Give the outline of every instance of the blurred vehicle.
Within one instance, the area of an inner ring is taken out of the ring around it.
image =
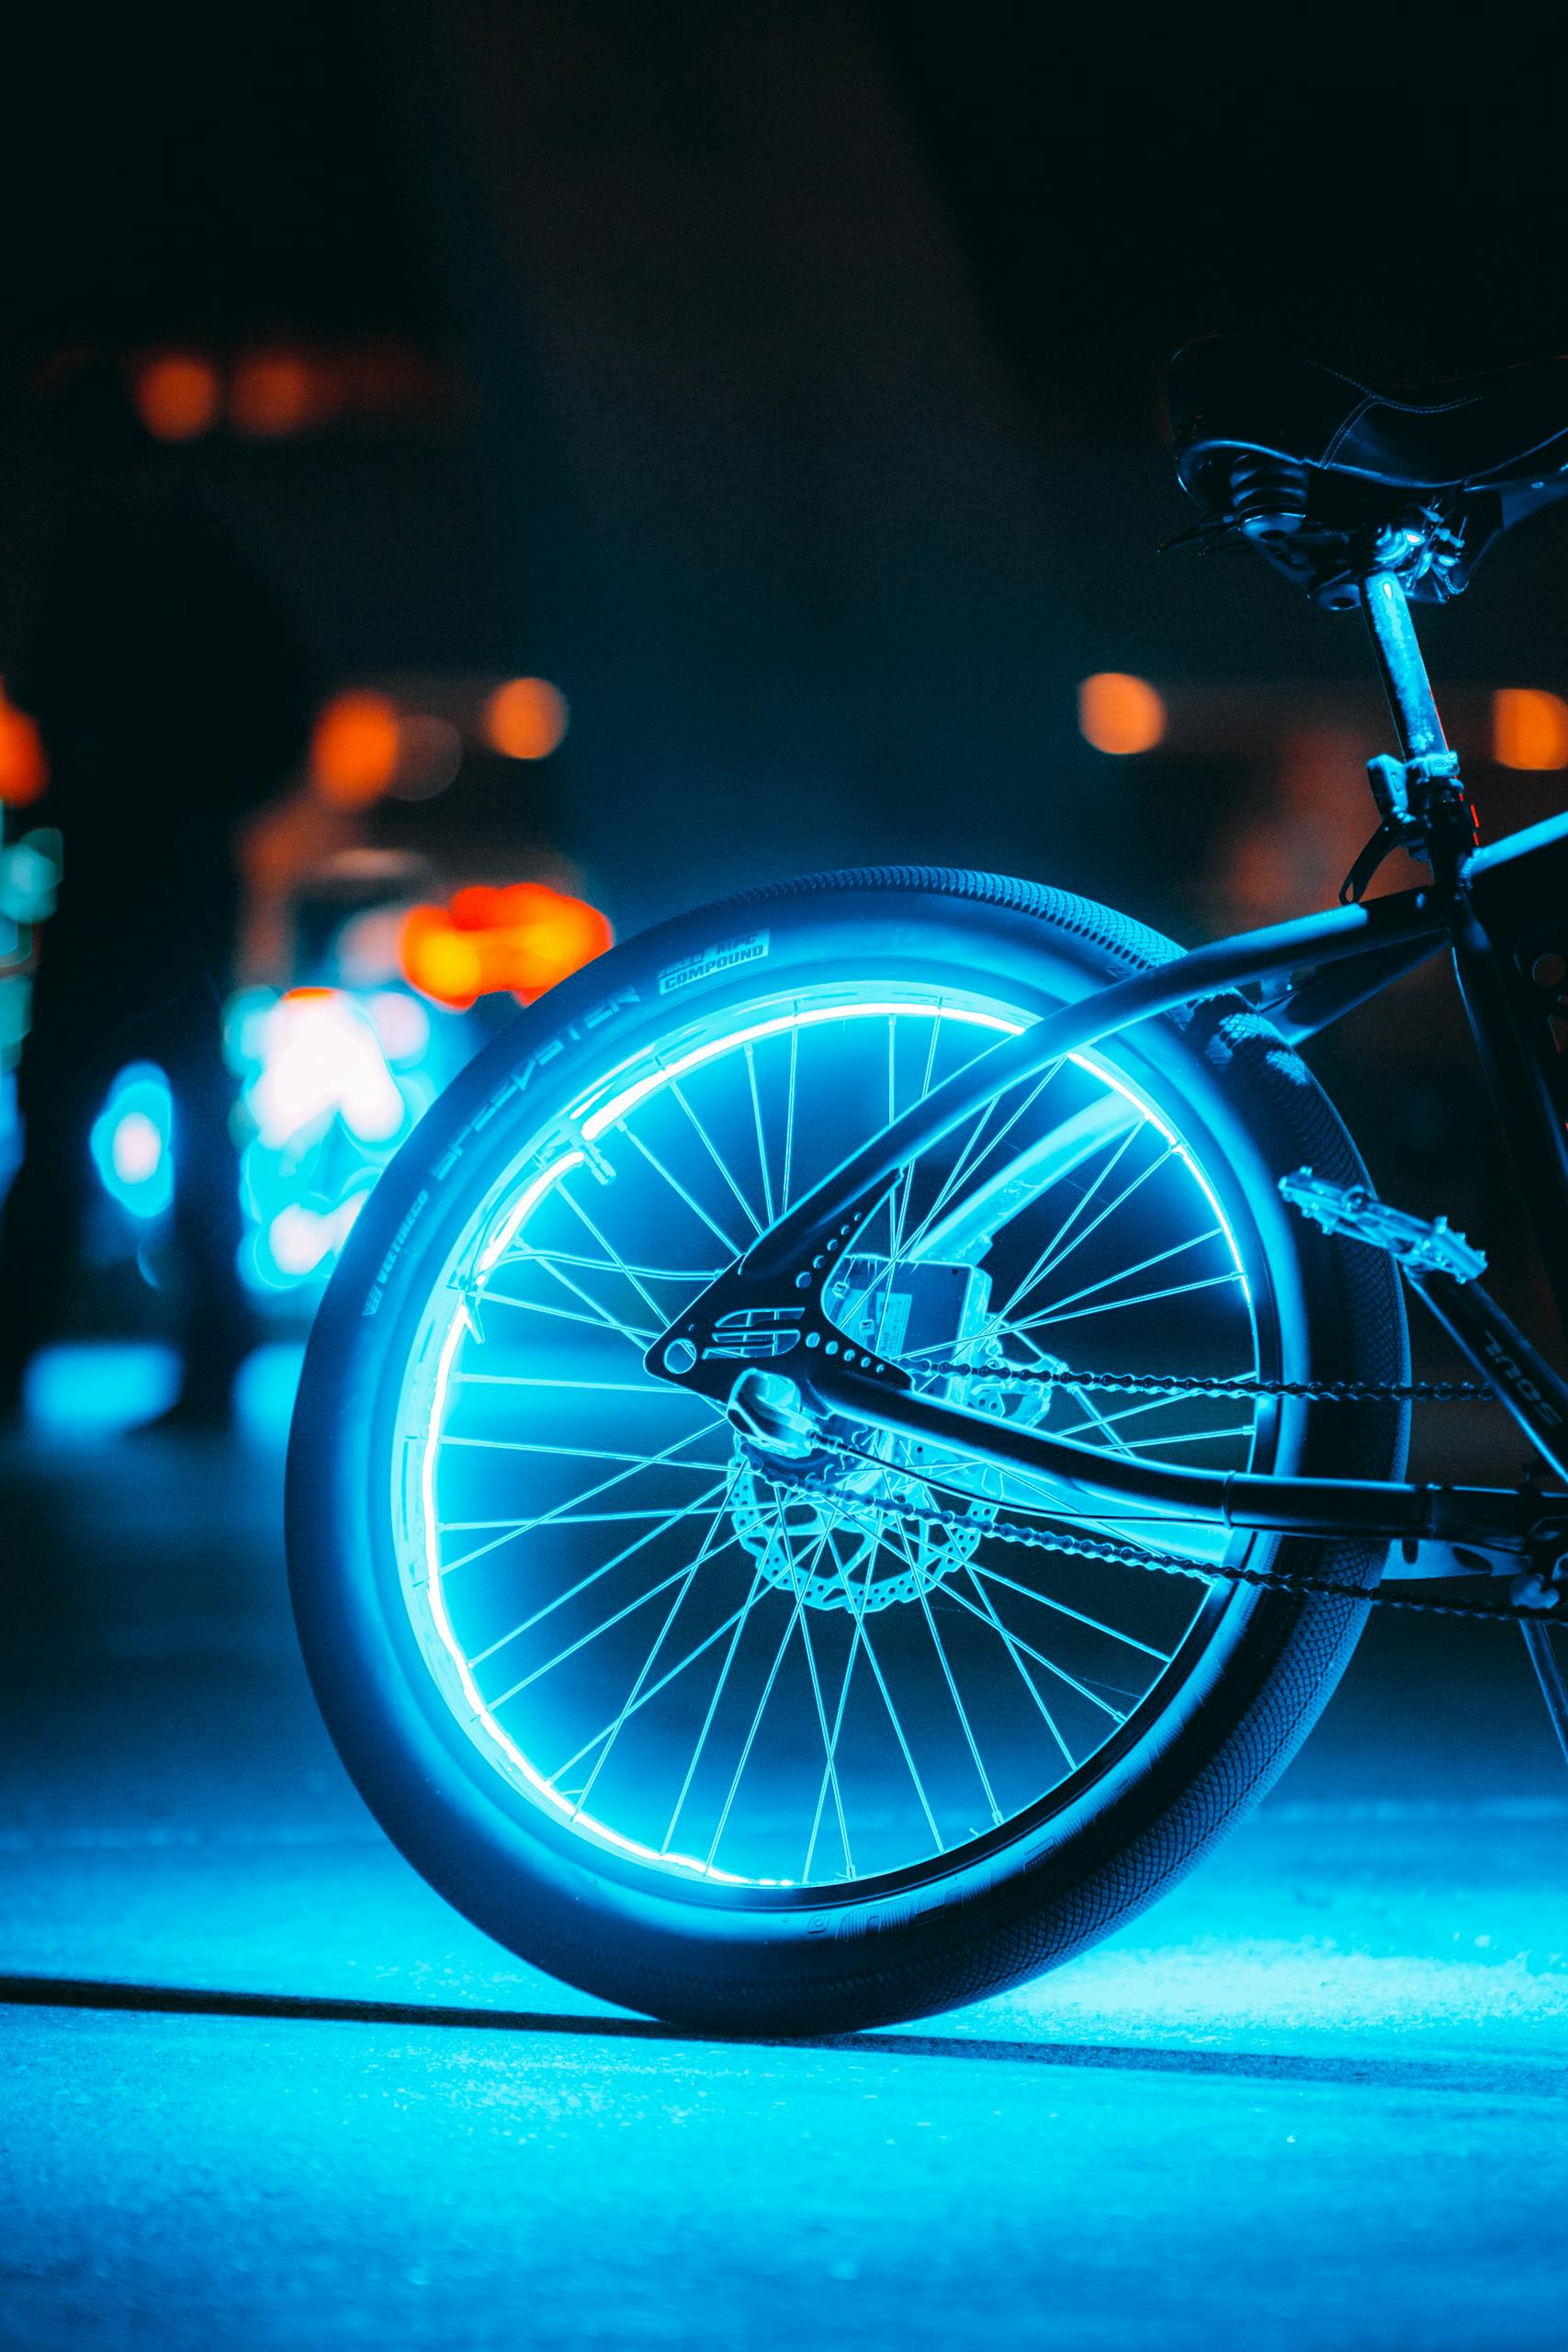
[[[224,1052],[235,1082],[234,1126],[243,1225],[239,1271],[260,1308],[287,1320],[308,1315],[355,1217],[382,1170],[437,1094],[510,1016],[612,943],[609,921],[579,894],[575,871],[547,842],[552,817],[543,792],[519,792],[513,761],[545,758],[565,731],[565,702],[541,681],[404,683],[397,694],[361,688],[334,696],[319,716],[307,777],[248,825],[240,849],[245,886],[239,963],[243,981],[224,1007]],[[175,1148],[167,1080],[153,1064],[132,1063],[116,1076],[93,1134],[102,1196],[91,1252],[99,1265],[132,1260],[155,1285],[174,1194]],[[462,781],[436,820],[421,806]]]

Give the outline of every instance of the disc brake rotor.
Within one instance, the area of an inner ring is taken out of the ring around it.
[[[995,1515],[992,1507],[979,1503],[962,1527],[930,1517],[935,1498],[924,1482],[889,1462],[861,1462],[835,1479],[831,1495],[809,1494],[770,1476],[743,1455],[729,1505],[737,1536],[765,1580],[810,1609],[844,1609],[856,1615],[917,1600],[971,1559]]]
[[[825,1457],[821,1466],[831,1484],[831,1495],[807,1493],[790,1481],[773,1478],[741,1448],[729,1509],[737,1537],[766,1581],[814,1609],[848,1609],[856,1614],[917,1600],[970,1560],[997,1517],[996,1503],[977,1494],[962,1526],[937,1518],[938,1498],[917,1467],[924,1448],[887,1436],[874,1442],[874,1462],[863,1459],[850,1466]],[[1049,1410],[1049,1392],[1000,1376],[964,1373],[941,1384],[952,1401],[998,1417],[1033,1422]],[[980,1471],[980,1480],[996,1487],[994,1474]]]

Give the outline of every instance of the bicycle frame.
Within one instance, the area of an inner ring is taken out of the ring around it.
[[[649,1372],[727,1404],[744,1368],[790,1356],[789,1375],[822,1411],[914,1440],[942,1442],[979,1462],[1042,1476],[1094,1508],[1123,1501],[1239,1529],[1524,1546],[1549,1506],[1568,1502],[1533,1488],[1500,1489],[1201,1472],[1107,1454],[914,1393],[907,1374],[846,1342],[820,1313],[821,1282],[908,1160],[1006,1090],[1136,1024],[1214,998],[1246,991],[1292,1044],[1312,1035],[1445,947],[1450,950],[1475,1042],[1505,1127],[1560,1317],[1568,1327],[1568,811],[1478,851],[1398,582],[1385,572],[1363,582],[1363,603],[1411,775],[1440,768],[1447,788],[1422,811],[1431,885],[1239,934],[1089,994],[993,1047],[878,1133],[768,1230],[648,1351]],[[1567,1475],[1549,1430],[1568,1424],[1568,1386],[1520,1341],[1553,1401],[1535,1421],[1495,1361],[1481,1366],[1560,1475]]]

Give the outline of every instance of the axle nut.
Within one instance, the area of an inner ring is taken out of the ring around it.
[[[663,1356],[663,1364],[666,1371],[677,1376],[688,1374],[697,1363],[697,1350],[690,1339],[677,1338],[666,1347]]]

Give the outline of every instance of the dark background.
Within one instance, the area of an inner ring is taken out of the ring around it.
[[[1129,815],[1162,831],[1173,800],[1203,830],[1190,780],[1096,759],[1077,739],[1070,689],[1088,670],[1125,667],[1172,684],[1362,678],[1354,627],[1306,610],[1253,568],[1154,553],[1189,518],[1162,453],[1161,371],[1179,340],[1217,327],[1262,330],[1375,380],[1450,375],[1564,347],[1568,321],[1560,172],[1529,93],[1550,106],[1550,55],[1308,58],[1111,12],[1092,30],[1024,9],[857,6],[391,5],[363,13],[332,1],[229,13],[58,11],[19,48],[7,133],[4,328],[16,403],[62,352],[398,337],[427,356],[446,384],[442,416],[254,447],[218,433],[181,452],[189,474],[283,590],[330,680],[367,670],[534,667],[560,679],[573,703],[569,823],[623,923],[757,873],[891,852],[1021,866],[1175,913],[1190,879],[1161,853],[1141,876]],[[1551,683],[1562,662],[1564,526],[1548,520],[1492,557],[1477,594],[1431,627],[1436,666],[1452,679]],[[14,544],[4,583],[5,638],[25,635],[28,550]]]
[[[368,11],[325,0],[240,12],[58,10],[17,41],[5,153],[0,673],[20,666],[50,571],[58,477],[39,445],[52,383],[88,354],[129,370],[158,349],[395,349],[425,371],[423,393],[397,410],[264,441],[219,428],[170,453],[185,489],[270,582],[308,649],[321,691],[378,675],[542,673],[568,694],[571,735],[525,793],[443,796],[405,820],[425,851],[480,831],[492,863],[547,829],[621,930],[749,881],[847,861],[921,858],[1011,869],[1104,897],[1188,938],[1327,899],[1369,827],[1359,763],[1388,740],[1356,623],[1316,612],[1252,560],[1156,552],[1190,520],[1163,442],[1162,370],[1182,338],[1218,328],[1258,331],[1378,381],[1443,377],[1568,347],[1568,264],[1551,96],[1559,58],[1506,43],[1325,55],[1303,28],[1280,44],[1115,12],[1069,25],[1041,11],[806,0],[778,7],[398,0]],[[1435,673],[1492,831],[1561,805],[1557,775],[1509,777],[1489,766],[1488,689],[1568,682],[1568,520],[1548,514],[1490,556],[1470,597],[1425,621]],[[1360,1129],[1405,1080],[1403,1122],[1367,1144],[1384,1186],[1418,1207],[1499,1224],[1483,1121],[1433,975],[1364,1023],[1354,1053],[1325,1040],[1322,1065]],[[1076,682],[1106,668],[1152,678],[1172,714],[1157,752],[1108,760],[1077,734]]]

